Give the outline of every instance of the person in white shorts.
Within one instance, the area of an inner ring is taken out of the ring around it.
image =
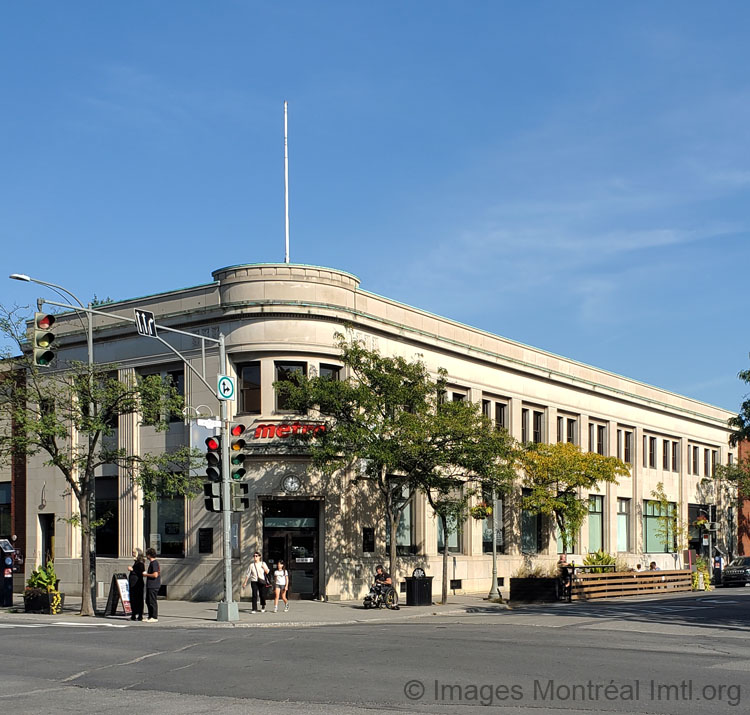
[[[274,612],[278,612],[278,604],[280,596],[285,605],[284,610],[285,612],[289,610],[289,606],[287,594],[290,583],[289,573],[285,566],[283,561],[279,560],[276,565],[276,569],[273,573],[275,590],[274,601]]]

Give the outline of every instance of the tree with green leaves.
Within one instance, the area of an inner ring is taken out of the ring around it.
[[[651,493],[654,502],[658,503],[658,520],[655,535],[664,546],[665,551],[676,553],[678,549],[687,548],[688,527],[680,517],[679,505],[669,500],[665,490],[663,482],[658,482],[655,489]]]
[[[17,346],[18,352],[7,350],[0,363],[0,412],[6,417],[0,421],[0,458],[8,460],[15,455],[43,455],[45,466],[52,466],[63,476],[78,508],[67,520],[80,529],[82,561],[82,601],[80,615],[95,615],[95,606],[91,598],[92,586],[96,581],[96,561],[90,555],[96,528],[102,525],[102,519],[96,519],[94,499],[96,476],[105,465],[114,465],[125,472],[142,489],[145,502],[162,497],[197,494],[201,488],[201,479],[193,471],[202,458],[198,450],[191,451],[188,445],[167,453],[131,454],[116,445],[114,434],[120,417],[134,413],[158,431],[168,430],[170,416],[181,412],[183,400],[170,380],[157,375],[137,378],[131,382],[119,380],[114,365],[90,365],[77,362],[59,363],[53,367],[37,367],[29,354],[25,320],[18,309],[10,311],[3,309],[0,318],[0,334]]]
[[[617,477],[630,475],[628,466],[619,459],[590,452],[582,452],[578,446],[566,441],[554,444],[544,444],[530,443],[526,445],[520,458],[523,470],[522,485],[531,492],[521,500],[524,509],[554,518],[563,544],[563,552],[568,553],[588,513],[589,493],[603,483],[617,484]]]
[[[738,414],[728,420],[728,424],[732,431],[729,437],[729,441],[732,446],[736,446],[741,441],[750,440],[750,395],[747,395],[742,403]],[[750,385],[750,369],[738,372],[738,378]]]
[[[446,402],[439,399],[434,410],[430,412],[418,432],[412,436],[413,448],[417,450],[413,468],[419,491],[424,493],[440,524],[443,535],[442,568],[442,603],[447,603],[448,583],[448,542],[451,535],[461,529],[466,520],[469,505],[474,495],[489,491],[500,493],[507,491],[515,478],[516,446],[505,429],[496,429],[491,420],[482,414],[479,406],[469,401]]]
[[[280,396],[291,409],[318,415],[326,423],[326,429],[296,435],[308,444],[312,466],[328,474],[347,469],[355,473],[354,484],[365,483],[373,487],[380,498],[388,523],[390,573],[396,573],[398,527],[403,511],[416,493],[422,491],[427,494],[445,527],[456,507],[450,493],[470,478],[506,482],[513,470],[508,466],[512,453],[508,434],[494,431],[471,403],[443,403],[445,371],[432,378],[421,360],[382,356],[377,350],[368,350],[360,341],[337,334],[337,344],[348,373],[345,380],[332,380],[328,377],[296,375],[291,379],[274,383]]]

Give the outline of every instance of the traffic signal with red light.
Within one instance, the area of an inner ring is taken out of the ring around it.
[[[49,330],[56,321],[53,315],[37,312],[34,318],[33,341],[32,340],[33,360],[34,364],[38,366],[49,366],[55,356],[53,345],[56,336]]]
[[[231,432],[230,458],[231,466],[230,468],[231,478],[238,481],[244,477],[246,472],[244,468],[246,442],[243,437],[246,427],[242,424],[237,424],[232,427]]]
[[[205,442],[207,449],[206,454],[207,468],[206,473],[208,478],[213,482],[222,482],[222,469],[221,438],[219,435],[206,438]]]

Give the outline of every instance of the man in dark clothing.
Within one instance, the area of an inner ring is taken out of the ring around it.
[[[374,583],[375,587],[379,590],[382,590],[382,587],[386,585],[392,585],[392,581],[391,577],[389,573],[384,571],[383,565],[377,565]]]
[[[157,597],[161,584],[161,579],[159,562],[156,559],[156,550],[150,547],[146,552],[146,556],[149,562],[147,572],[143,574],[146,581],[146,603],[148,610],[148,615],[145,622],[158,622],[158,608]]]

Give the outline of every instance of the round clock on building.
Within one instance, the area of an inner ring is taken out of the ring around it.
[[[285,491],[289,493],[295,493],[299,491],[301,487],[301,482],[300,478],[294,475],[289,475],[283,478],[282,486]]]

